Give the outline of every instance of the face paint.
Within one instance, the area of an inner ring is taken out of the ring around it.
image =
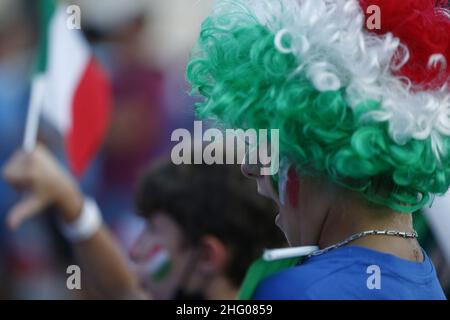
[[[287,187],[286,185],[288,199],[290,204],[293,208],[297,208],[298,206],[298,200],[299,184],[299,180],[296,171],[294,167],[291,167],[288,172],[288,176]]]
[[[148,264],[147,269],[153,281],[157,282],[161,281],[169,275],[171,270],[172,265],[169,252],[160,245],[155,245],[149,252],[147,258]]]

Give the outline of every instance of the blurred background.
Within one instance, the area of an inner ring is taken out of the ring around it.
[[[102,151],[83,178],[82,185],[85,192],[96,198],[106,221],[123,247],[127,249],[140,230],[142,222],[134,215],[133,192],[138,173],[158,158],[170,154],[170,134],[176,128],[186,128],[190,130],[193,126],[193,102],[187,93],[189,89],[185,80],[185,65],[203,19],[210,9],[212,0],[75,0],[69,3],[81,6],[82,30],[91,45],[96,56],[108,73],[113,85],[114,108],[109,131]],[[0,179],[0,298],[73,298],[65,287],[65,269],[72,259],[65,243],[51,220],[38,218],[27,224],[16,233],[10,233],[6,228],[4,221],[7,211],[20,196]],[[0,167],[22,143],[30,88],[30,77],[33,68],[39,32],[37,0],[0,0]],[[39,138],[56,150],[62,147],[51,129],[41,125]]]
[[[133,196],[136,179],[140,171],[157,159],[168,154],[171,148],[170,135],[175,128],[192,128],[194,119],[192,98],[188,95],[189,88],[185,80],[185,68],[190,49],[194,44],[202,20],[209,11],[213,0],[74,0],[69,3],[80,5],[82,12],[82,29],[96,56],[106,69],[113,84],[114,104],[112,120],[106,141],[101,152],[82,180],[83,191],[97,199],[105,220],[123,247],[127,250],[142,227],[142,221],[134,215]],[[65,288],[66,268],[73,260],[67,245],[51,220],[43,216],[26,224],[16,233],[9,232],[4,223],[5,216],[11,206],[20,196],[0,179],[0,299],[12,299],[80,298]],[[30,79],[38,40],[37,5],[35,0],[0,0],[0,167],[22,143],[30,85]],[[442,284],[449,294],[450,281],[448,264],[440,252],[425,222],[419,218],[417,227],[421,233],[422,244],[428,250],[437,267]],[[56,150],[62,147],[49,127],[42,126],[39,138]]]

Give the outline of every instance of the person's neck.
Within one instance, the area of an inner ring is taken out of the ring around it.
[[[408,214],[395,212],[387,208],[374,207],[367,204],[366,200],[357,199],[352,201],[342,202],[329,210],[320,233],[318,243],[320,248],[324,248],[335,244],[346,239],[352,235],[365,231],[372,230],[393,230],[407,232],[413,232],[412,215]],[[360,238],[348,244],[360,246],[382,252],[391,254],[404,259],[418,262],[422,262],[424,258],[421,248],[416,239],[405,238],[393,236],[384,236],[374,235]]]

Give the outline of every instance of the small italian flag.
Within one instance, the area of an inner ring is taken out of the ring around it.
[[[111,99],[111,92],[108,80],[100,65],[95,60],[80,30],[70,28],[68,21],[70,16],[66,11],[66,6],[59,5],[53,0],[39,0],[41,27],[40,43],[37,67],[33,80],[24,143],[25,150],[32,151],[35,145],[39,119],[41,115],[59,131],[64,140],[67,160],[72,171],[78,177],[82,175],[90,161],[95,155],[102,142],[107,129],[110,111]]]

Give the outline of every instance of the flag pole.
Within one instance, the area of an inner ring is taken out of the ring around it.
[[[39,11],[40,29],[40,41],[36,64],[33,77],[31,83],[31,90],[24,135],[23,144],[23,148],[25,152],[30,153],[34,150],[36,145],[41,111],[43,106],[45,93],[45,81],[44,75],[46,70],[48,49],[48,34],[49,22],[53,14],[55,6],[54,0],[39,0],[37,6]]]
[[[42,105],[44,101],[45,83],[43,75],[36,75],[32,80],[31,87],[31,91],[29,103],[23,143],[23,149],[28,153],[32,153],[36,145],[41,109]]]

